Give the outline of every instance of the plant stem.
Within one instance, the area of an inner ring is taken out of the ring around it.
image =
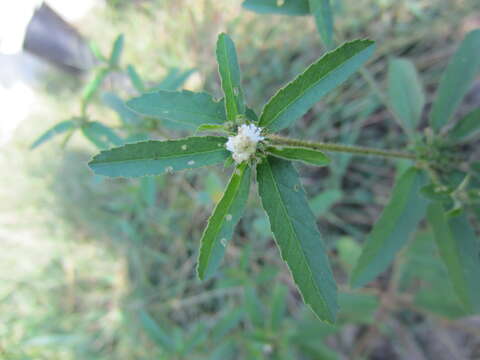
[[[332,143],[316,142],[287,138],[275,135],[269,135],[267,139],[274,145],[293,146],[309,148],[311,149],[324,151],[348,153],[359,155],[374,156],[389,158],[399,158],[404,159],[417,160],[416,155],[408,152],[385,150],[356,146],[345,145]]]

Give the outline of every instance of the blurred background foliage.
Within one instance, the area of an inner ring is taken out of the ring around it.
[[[61,137],[31,153],[27,148],[40,132],[80,111],[78,99],[89,78],[79,79],[51,70],[37,87],[43,103],[18,129],[14,141],[0,153],[1,178],[0,229],[0,354],[2,359],[394,359],[480,359],[480,319],[465,316],[448,283],[428,228],[418,234],[387,273],[365,289],[354,291],[348,287],[348,276],[359,254],[361,244],[389,196],[393,179],[402,164],[380,159],[354,159],[347,155],[335,155],[332,167],[317,169],[300,166],[301,175],[327,244],[340,288],[340,320],[336,326],[323,325],[302,303],[285,267],[279,258],[258,200],[253,195],[217,277],[202,284],[195,276],[198,241],[208,216],[220,195],[229,173],[222,169],[165,175],[147,180],[106,179],[94,176],[85,164],[97,148],[76,133],[64,148]],[[324,52],[312,17],[261,16],[241,9],[241,1],[185,0],[109,0],[78,23],[76,27],[106,55],[119,32],[126,35],[121,67],[132,63],[150,88],[168,78],[168,86],[208,91],[217,97],[221,94],[215,60],[215,42],[219,31],[229,32],[237,45],[247,101],[256,111],[278,88]],[[368,67],[384,93],[389,57],[400,56],[413,61],[427,90],[428,105],[447,61],[466,32],[480,25],[480,5],[477,0],[334,0],[337,41],[367,36],[377,42],[378,50]],[[401,148],[407,141],[386,108],[361,76],[357,75],[316,105],[289,134],[296,137],[386,148]],[[123,136],[139,134],[138,127],[128,125],[129,117],[114,102],[137,94],[123,70],[110,74],[88,112],[90,117],[117,130]],[[167,123],[153,122],[144,130],[152,138],[177,137],[186,132]],[[463,115],[480,104],[480,82],[476,82],[460,111]]]

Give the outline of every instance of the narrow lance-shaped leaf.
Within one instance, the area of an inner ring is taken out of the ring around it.
[[[480,108],[477,108],[468,114],[464,117],[449,131],[448,136],[453,140],[458,142],[465,141],[469,140],[480,133]]]
[[[448,218],[443,207],[440,203],[436,202],[430,205],[428,209],[428,220],[433,229],[434,237],[441,256],[448,270],[450,280],[458,297],[467,311],[471,313],[480,313],[480,243],[469,223],[467,219],[464,215]]]
[[[111,92],[105,92],[101,96],[103,103],[116,112],[119,116],[122,121],[125,125],[134,125],[132,124],[138,125],[143,121],[140,115],[135,112],[126,106],[125,101],[115,94]]]
[[[187,80],[190,76],[192,74],[196,71],[195,69],[181,70],[177,68],[171,68],[168,73],[163,80],[151,89],[153,91],[161,90],[174,91],[178,89],[183,86],[183,85]]]
[[[118,67],[120,58],[123,51],[124,41],[124,35],[122,34],[116,37],[113,45],[111,54],[109,59],[109,63],[111,67]]]
[[[98,44],[92,41],[91,40],[88,44],[89,48],[95,57],[97,59],[103,62],[104,61],[106,61],[106,58],[102,53],[99,47],[98,48]]]
[[[464,39],[448,65],[446,70],[442,77],[432,109],[430,118],[430,122],[433,129],[438,131],[449,121],[460,102],[471,86],[476,76],[480,70],[480,58],[479,54],[480,44],[480,29],[468,33]]]
[[[309,0],[285,0],[281,1],[277,0],[245,0],[242,5],[246,9],[262,14],[269,13],[285,15],[308,15],[310,12],[309,4]]]
[[[419,123],[425,102],[425,95],[415,67],[411,61],[404,59],[394,59],[389,62],[388,79],[388,88],[391,105],[397,116],[401,121],[401,125],[405,130],[409,136],[413,135]]]
[[[127,68],[127,73],[129,77],[132,84],[138,92],[142,93],[145,92],[145,84],[133,65],[128,65]]]
[[[270,146],[266,148],[266,151],[274,156],[289,160],[301,161],[307,164],[318,166],[325,166],[329,164],[331,160],[323,152],[316,150],[309,149],[300,147],[285,147],[279,148]]]
[[[160,90],[156,92],[144,94],[127,102],[128,107],[140,114],[162,120],[166,120],[180,123],[189,126],[194,129],[203,124],[220,124],[224,123],[226,119],[224,105],[221,101],[217,102],[208,93],[196,93],[186,90],[178,92]]]
[[[228,184],[224,194],[219,202],[216,206],[210,218],[202,236],[199,255],[197,271],[199,278],[203,280],[210,277],[214,274],[221,262],[224,254],[227,243],[232,236],[233,230],[240,219],[243,213],[248,197],[250,187],[251,169],[245,161],[235,169]]]
[[[97,72],[92,80],[87,84],[83,90],[82,95],[82,104],[84,108],[89,102],[90,102],[97,91],[101,85],[102,85],[103,81],[108,74],[110,69],[102,68],[97,71]]]
[[[369,40],[357,40],[344,44],[335,50],[324,55],[317,61],[307,68],[304,72],[274,95],[265,106],[260,118],[259,125],[270,131],[278,131],[290,125],[304,114],[322,97],[330,91],[342,83],[360,67],[372,54],[375,46],[373,42]]]
[[[219,73],[221,78],[221,83],[225,98],[225,105],[227,120],[231,121],[235,121],[237,115],[245,114],[245,107],[242,88],[241,87],[241,76],[235,46],[230,37],[227,34],[221,33],[218,38],[216,52]]]
[[[269,218],[271,229],[281,253],[282,258],[287,264],[304,300],[319,318],[330,323],[335,321],[337,309],[337,294],[335,281],[329,263],[325,247],[316,226],[315,218],[309,206],[297,172],[289,161],[267,156],[257,167],[257,172],[259,191],[263,206]]]
[[[130,144],[109,150],[103,151],[92,159],[89,164],[90,168],[97,174],[113,177],[119,176],[124,177],[136,177],[150,175],[157,175],[161,173],[201,167],[214,164],[221,163],[231,154],[225,149],[224,145],[227,139],[225,137],[207,136],[205,137],[191,137],[177,140],[159,141],[148,141]]]
[[[334,25],[333,16],[330,0],[309,0],[310,10],[311,13],[314,17],[316,23],[317,29],[326,47],[330,49],[334,47],[333,34],[333,29]]]
[[[171,338],[167,331],[161,328],[157,322],[151,317],[149,313],[142,309],[139,313],[139,321],[143,329],[148,335],[159,347],[168,352],[171,352],[175,350],[175,343],[173,338]]]
[[[425,214],[428,201],[420,195],[420,191],[427,181],[426,175],[420,170],[412,167],[405,172],[398,180],[388,204],[383,211],[379,219],[375,224],[365,244],[357,264],[352,273],[351,282],[352,286],[357,287],[362,286],[371,281],[388,267],[397,252],[404,246],[416,229],[419,223]]]
[[[85,124],[82,128],[82,132],[87,139],[88,139],[96,146],[100,149],[104,149],[108,148],[112,146],[119,146],[123,144],[123,140],[110,128],[96,121],[92,121]]]
[[[71,119],[73,120],[67,120],[59,123],[55,125],[51,128],[42,134],[30,147],[32,150],[46,142],[57,135],[64,133],[76,127],[76,124],[75,119]]]

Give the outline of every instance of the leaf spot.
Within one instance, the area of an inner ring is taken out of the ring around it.
[[[187,151],[188,146],[185,144],[181,146],[181,149],[185,151],[186,149]]]
[[[231,221],[233,217],[232,216],[231,214],[227,214],[226,216],[226,220],[229,221]]]
[[[165,168],[165,172],[167,173],[171,173],[173,172],[173,168],[172,166],[168,166]]]
[[[190,165],[194,165],[195,163],[195,161],[194,160],[190,160],[190,162],[189,160],[187,164]]]
[[[226,247],[227,241],[227,239],[226,238],[222,238],[220,241],[221,245],[224,247]]]

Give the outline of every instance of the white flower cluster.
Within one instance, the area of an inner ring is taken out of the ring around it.
[[[257,142],[264,140],[264,137],[260,135],[262,129],[252,124],[248,125],[243,125],[239,126],[237,135],[229,137],[226,146],[227,150],[233,153],[232,156],[236,163],[240,163],[244,161],[249,159],[255,152],[257,147]]]

